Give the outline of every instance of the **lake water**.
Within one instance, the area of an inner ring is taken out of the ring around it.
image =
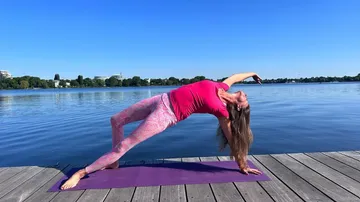
[[[146,87],[132,88],[66,89],[30,90],[0,91],[0,166],[25,165],[43,165],[59,163],[90,163],[95,160],[101,155],[111,149],[111,136],[110,117],[130,105],[142,99],[171,90],[176,87]],[[249,154],[286,153],[349,150],[360,150],[360,83],[337,83],[335,84],[277,84],[255,85],[237,85],[231,88],[231,92],[242,89],[248,94],[248,98],[252,108],[251,123],[254,136],[254,142]],[[211,115],[195,114],[186,120],[138,145],[123,156],[121,160],[181,157],[228,155],[228,150],[219,153],[215,133],[217,126],[217,119]],[[137,126],[139,122],[126,125],[125,130],[126,135]]]

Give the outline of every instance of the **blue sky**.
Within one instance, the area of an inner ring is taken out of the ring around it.
[[[360,72],[360,1],[356,0],[240,0],[195,0],[191,1],[185,0],[134,0],[128,1],[92,0],[32,1],[11,1],[0,1],[0,69],[8,70],[15,76],[30,75],[53,79],[55,73],[59,73],[61,77],[74,78],[79,74],[91,78],[96,75],[109,75],[122,72],[125,77],[138,76],[152,78],[164,78],[172,76],[180,78],[188,78],[200,75],[216,79],[240,72],[254,71],[264,78],[356,75]]]

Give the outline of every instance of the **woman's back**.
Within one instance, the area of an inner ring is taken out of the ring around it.
[[[193,113],[208,113],[212,114],[216,116],[227,116],[227,112],[226,107],[217,96],[217,92],[219,88],[223,88],[226,92],[229,88],[225,83],[212,81],[208,80],[202,80],[194,83],[182,86],[170,92],[170,99],[173,109],[178,121],[184,120]]]

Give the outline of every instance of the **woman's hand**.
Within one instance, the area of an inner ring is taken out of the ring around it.
[[[247,175],[250,173],[257,175],[262,174],[261,171],[257,170],[258,169],[253,169],[249,167],[245,167],[247,168],[240,169],[240,173],[241,172]]]
[[[259,84],[261,84],[261,79],[262,81],[261,77],[260,77],[255,73],[252,77],[254,80],[255,81]]]

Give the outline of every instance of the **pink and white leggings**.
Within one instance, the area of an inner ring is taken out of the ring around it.
[[[164,93],[143,100],[118,113],[111,117],[112,135],[112,150],[102,156],[90,165],[85,168],[86,172],[89,173],[102,169],[118,160],[129,150],[137,144],[161,132],[177,123],[176,117],[171,107],[168,94]],[[140,120],[144,120],[128,137],[124,139],[124,125],[133,122]]]

